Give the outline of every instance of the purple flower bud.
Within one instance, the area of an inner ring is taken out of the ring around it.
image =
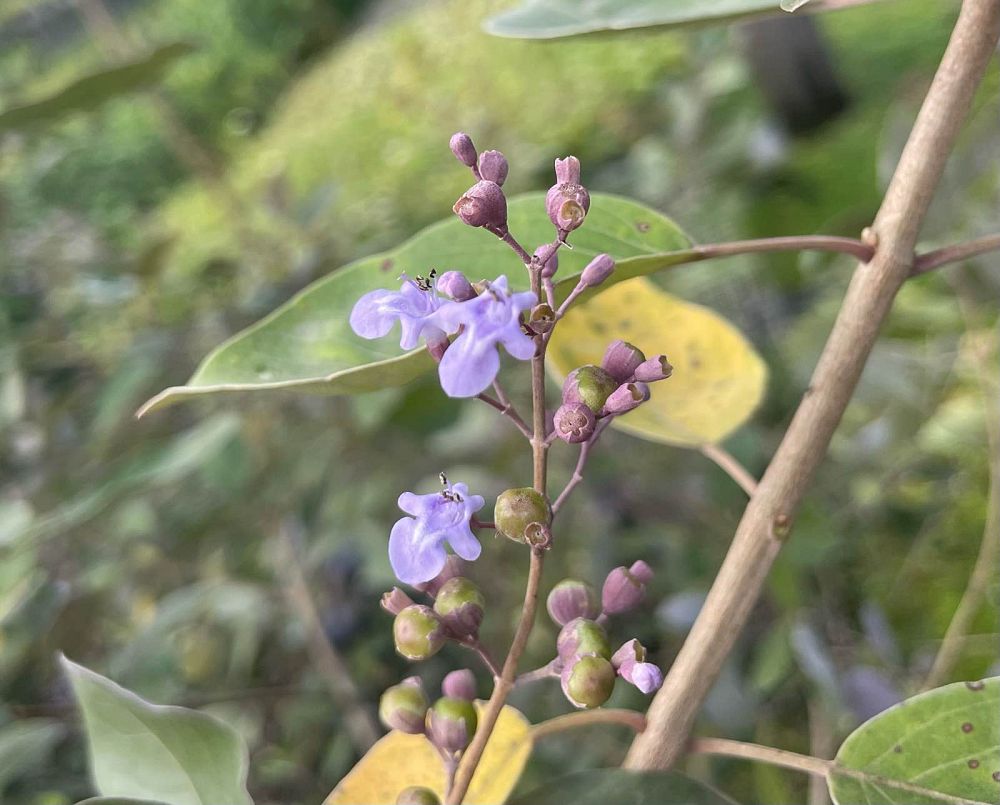
[[[384,593],[380,601],[382,608],[394,615],[398,615],[402,610],[415,603],[404,591],[397,587],[393,587],[391,591]]]
[[[544,245],[535,250],[534,256],[538,257],[545,253],[551,253],[548,259],[542,264],[541,271],[541,276],[546,279],[551,279],[557,272],[559,262],[557,252],[551,250],[551,246]]]
[[[472,140],[468,135],[462,132],[453,134],[450,140],[449,145],[452,152],[461,163],[471,168],[475,166],[477,161],[477,152]]]
[[[631,639],[622,645],[611,657],[611,661],[616,670],[628,663],[645,662],[646,658],[646,648],[636,639]]]
[[[645,382],[655,382],[670,377],[672,373],[673,368],[664,355],[658,355],[648,359],[635,369],[635,378],[640,381]]]
[[[596,417],[592,410],[583,403],[568,403],[558,407],[554,417],[553,424],[557,437],[569,443],[578,443],[587,440],[594,432],[596,425]]]
[[[550,219],[559,232],[561,240],[569,232],[577,228],[582,224],[590,205],[589,193],[580,183],[580,164],[577,158],[571,156],[561,160],[557,159],[555,163],[557,183],[550,188],[546,197],[546,210]]]
[[[616,674],[611,664],[606,658],[595,656],[584,656],[571,663],[566,664],[560,676],[561,683],[564,694],[571,704],[580,709],[589,709],[601,706],[607,701],[613,691]]]
[[[565,624],[557,637],[557,655],[564,660],[576,656],[593,655],[610,659],[611,651],[606,632],[602,626],[593,620],[582,618],[577,618]]]
[[[439,617],[431,608],[423,605],[413,604],[400,612],[396,617],[393,627],[394,641],[397,652],[407,659],[414,661],[425,660],[438,652],[446,641],[445,629]]]
[[[634,382],[621,385],[609,396],[601,413],[607,415],[620,415],[632,410],[648,400],[650,396],[649,388],[644,383]]]
[[[645,647],[636,639],[628,641],[619,648],[612,657],[611,661],[619,676],[632,684],[645,694],[651,693],[660,687],[662,683],[662,673],[656,665],[646,662],[647,653]]]
[[[562,390],[562,399],[564,404],[581,403],[587,406],[595,414],[601,410],[610,395],[619,386],[619,382],[605,370],[599,367],[591,365],[586,365],[574,370],[569,374],[564,382]]]
[[[512,540],[518,542],[527,542],[527,528],[536,522],[547,526],[551,519],[551,509],[546,498],[531,487],[525,487],[506,490],[498,498],[495,505],[494,520],[497,531]]]
[[[602,360],[601,366],[617,380],[621,383],[626,383],[633,379],[636,368],[646,360],[645,356],[642,351],[632,344],[621,340],[618,340],[609,345]]]
[[[651,567],[643,560],[638,560],[630,566],[629,571],[631,575],[640,581],[643,585],[650,583],[654,577],[654,573]]]
[[[402,790],[395,801],[395,805],[441,805],[441,800],[434,791],[428,788],[419,786],[411,786]]]
[[[477,714],[473,703],[469,700],[454,698],[446,696],[436,701],[427,714],[426,731],[428,737],[435,746],[447,752],[459,752],[466,748],[471,741],[477,726]]]
[[[416,589],[429,595],[435,597],[446,582],[454,577],[463,575],[464,569],[464,563],[461,558],[453,554],[449,554],[440,573],[428,582],[413,585]]]
[[[482,179],[494,182],[501,187],[507,177],[509,168],[508,163],[505,157],[501,152],[494,150],[488,150],[479,155],[478,167]]]
[[[584,269],[581,274],[580,283],[587,287],[594,287],[599,285],[605,281],[613,272],[615,267],[615,262],[609,255],[602,253],[593,258]]]
[[[590,619],[596,618],[600,612],[600,605],[595,591],[592,586],[582,581],[574,579],[565,579],[554,586],[547,598],[546,605],[548,613],[554,622],[562,626],[577,618]]]
[[[476,634],[483,619],[485,600],[478,587],[469,579],[462,577],[454,577],[442,585],[434,603],[434,610],[440,618],[449,632],[459,638]]]
[[[505,230],[507,221],[507,205],[505,196],[499,185],[491,181],[484,180],[476,183],[454,204],[453,210],[465,224],[475,227],[485,227],[491,230]]]
[[[476,693],[476,686],[474,674],[467,669],[453,671],[446,675],[442,683],[442,691],[444,696],[468,701],[474,701]]]
[[[436,285],[438,292],[446,295],[458,302],[462,302],[474,298],[477,294],[471,283],[461,272],[454,270],[450,270],[443,273],[438,279]]]
[[[555,172],[558,184],[580,184],[581,168],[579,160],[574,156],[569,156],[563,159],[555,159]]]
[[[379,715],[381,720],[386,727],[410,734],[420,734],[424,732],[428,702],[418,677],[410,677],[399,684],[388,688],[380,698]]]
[[[637,562],[631,567],[640,569],[638,574],[632,572],[623,566],[613,569],[607,576],[602,589],[602,600],[603,612],[609,615],[627,612],[637,607],[643,599],[645,594],[645,584],[653,575],[646,564]]]

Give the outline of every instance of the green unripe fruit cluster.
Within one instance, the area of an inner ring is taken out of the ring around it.
[[[393,627],[393,631],[396,650],[407,659],[415,661],[424,660],[436,654],[446,642],[445,630],[440,618],[430,607],[415,604],[405,608],[396,616]]]
[[[551,521],[551,509],[545,496],[530,487],[508,489],[498,497],[495,507],[494,518],[496,530],[513,541],[524,543],[528,542],[528,527],[536,522],[547,527]]]
[[[609,660],[599,656],[584,656],[568,667],[563,674],[563,688],[566,695],[572,703],[581,708],[589,709],[599,707],[607,701],[613,691],[617,673]]]
[[[609,372],[600,367],[592,365],[585,365],[574,370],[566,379],[563,386],[563,403],[579,402],[585,405],[596,414],[602,409],[610,395],[617,389],[620,384]]]
[[[576,618],[565,625],[558,635],[557,642],[557,654],[565,661],[569,661],[573,658],[588,655],[592,655],[607,659],[611,659],[611,647],[605,629],[595,621],[582,618]]]
[[[429,704],[425,694],[417,678],[411,678],[386,690],[381,696],[379,704],[379,717],[383,724],[389,728],[410,734],[423,734]]]
[[[484,596],[476,585],[470,580],[464,577],[455,577],[450,579],[440,588],[434,603],[434,611],[441,619],[449,631],[456,636],[463,637],[476,634],[483,619],[485,603]]]
[[[478,722],[477,714],[473,701],[448,696],[438,699],[427,713],[427,735],[435,745],[449,752],[461,751],[467,747],[475,733]]]

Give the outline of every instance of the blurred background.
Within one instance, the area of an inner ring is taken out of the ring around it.
[[[816,232],[855,236],[870,221],[958,9],[954,1],[890,0],[818,17],[671,32],[651,31],[550,42],[504,41],[481,33],[482,20],[509,4],[487,0],[214,0],[4,0],[0,6],[0,801],[20,805],[68,805],[91,794],[76,712],[54,660],[59,650],[156,702],[202,707],[240,728],[252,747],[250,790],[258,803],[319,803],[360,754],[344,713],[373,708],[381,691],[411,672],[392,647],[390,619],[376,604],[392,580],[384,548],[399,491],[432,485],[440,469],[490,498],[529,477],[529,453],[489,411],[443,398],[432,376],[402,389],[351,398],[250,396],[184,404],[135,421],[137,405],[164,387],[182,383],[211,348],[338,265],[389,246],[447,214],[469,179],[447,150],[448,135],[460,128],[511,160],[510,192],[549,187],[554,156],[577,154],[589,188],[634,196],[674,217],[698,242]],[[963,591],[982,539],[990,479],[985,410],[996,423],[999,273],[995,255],[908,283],[752,621],[704,710],[701,731],[829,756],[859,721],[919,689]],[[599,584],[610,567],[644,557],[658,572],[647,607],[613,636],[640,638],[667,668],[711,583],[745,503],[741,490],[701,455],[609,433],[565,514],[545,588],[570,573]],[[854,264],[847,257],[784,254],[738,258],[681,268],[658,280],[675,294],[713,307],[745,331],[771,367],[767,400],[726,446],[756,474],[762,472],[805,385]],[[925,248],[996,230],[1000,184],[995,65],[925,229]],[[809,797],[806,779],[761,765],[696,759],[686,765],[746,803],[802,803]],[[558,772],[619,762],[630,736],[611,726],[539,745],[522,784],[525,789]],[[471,570],[488,594],[485,641],[505,647],[523,590],[523,552],[500,543],[490,549],[490,572]],[[999,673],[996,575],[966,637],[953,679]],[[556,683],[518,691],[513,700],[534,722],[568,710]],[[430,687],[470,657],[451,647],[420,669]],[[548,661],[556,629],[543,616],[529,647],[526,668]],[[554,449],[555,483],[568,476],[576,453]],[[619,686],[612,704],[643,708],[645,700]],[[523,400],[526,379],[512,372],[508,390]],[[332,658],[348,668],[355,687],[345,691]]]

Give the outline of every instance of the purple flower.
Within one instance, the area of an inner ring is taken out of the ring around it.
[[[663,679],[661,670],[654,664],[646,662],[646,650],[638,640],[633,639],[626,642],[612,656],[611,661],[618,675],[639,689],[642,693],[647,694],[654,692],[661,686]]]
[[[411,516],[402,518],[396,522],[391,531],[389,543],[389,558],[395,575],[406,584],[419,584],[435,578],[443,569],[448,557],[444,545],[446,541],[460,558],[472,561],[480,556],[481,546],[470,528],[470,520],[473,514],[485,505],[484,497],[477,495],[469,495],[467,484],[458,483],[449,485],[441,492],[424,495],[405,492],[398,498],[399,508]]]
[[[350,315],[350,324],[355,333],[364,338],[373,339],[385,336],[391,329],[396,320],[400,321],[402,331],[400,346],[408,350],[416,348],[422,336],[428,344],[444,340],[446,334],[433,322],[432,317],[441,306],[443,301],[425,281],[408,279],[404,274],[401,291],[381,289],[366,293],[357,301]]]
[[[473,397],[485,390],[493,381],[499,369],[498,345],[502,344],[509,354],[520,360],[528,360],[536,354],[533,339],[523,332],[520,322],[520,314],[537,304],[537,296],[531,292],[510,293],[506,276],[499,276],[476,298],[463,302],[453,302],[442,305],[433,318],[433,324],[447,332],[455,332],[461,327],[465,328],[446,351],[440,363],[439,374],[442,387],[450,397]]]

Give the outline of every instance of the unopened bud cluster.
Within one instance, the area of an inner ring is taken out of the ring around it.
[[[418,677],[411,677],[385,691],[380,699],[379,714],[381,720],[388,728],[410,734],[424,734],[442,753],[457,754],[466,748],[474,735],[477,727],[478,717],[474,703],[475,695],[475,680],[470,670],[457,670],[447,675],[442,684],[442,696],[431,705]]]

